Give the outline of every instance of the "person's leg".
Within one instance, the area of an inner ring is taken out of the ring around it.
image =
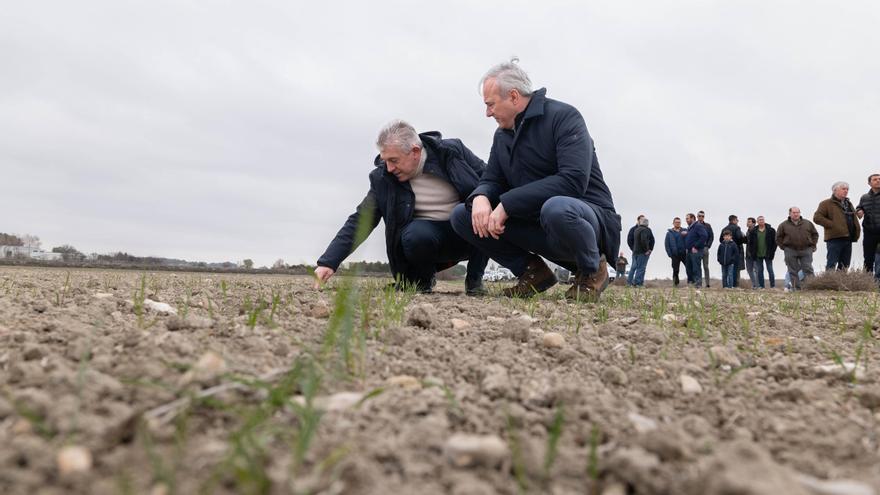
[[[703,253],[702,251],[688,254],[692,257],[692,266],[694,282],[694,286],[699,289],[702,284],[702,280],[701,271],[704,267],[702,263],[703,259]]]
[[[538,243],[546,240],[546,235],[538,224],[513,220],[508,220],[505,226],[505,232],[498,240],[491,237],[481,238],[474,234],[471,219],[471,214],[463,204],[459,204],[453,211],[450,218],[450,223],[456,234],[483,253],[508,269],[518,277],[524,273],[529,259],[530,251],[527,247],[518,244],[524,239],[533,239]]]
[[[831,239],[826,242],[827,255],[826,260],[825,270],[834,270],[838,268],[838,264],[840,260],[840,256],[841,246],[839,239]]]
[[[673,279],[673,285],[677,287],[679,284],[679,276],[680,264],[681,260],[679,256],[673,255],[671,258],[672,269],[673,271],[672,275]]]
[[[798,272],[800,269],[800,263],[797,257],[798,251],[791,248],[784,248],[785,263],[790,277],[791,289],[794,290],[798,287]]]
[[[638,263],[636,259],[637,255],[633,254],[629,272],[626,278],[626,285],[632,286],[634,282],[635,274],[637,270]]]
[[[722,265],[721,268],[721,276],[722,288],[728,288],[728,269],[729,265]]]
[[[800,268],[804,273],[804,279],[814,276],[814,272],[812,264],[813,260],[813,251],[809,248],[800,252],[799,256],[800,258]]]
[[[643,255],[639,255],[640,261],[639,266],[639,270],[634,281],[636,286],[644,286],[644,280],[647,263],[649,259],[649,255]]]
[[[435,222],[427,220],[413,220],[401,229],[401,241],[404,257],[407,262],[407,268],[404,274],[405,282],[416,284],[419,289],[423,290],[432,288],[437,263],[440,259],[440,253],[444,238],[443,227],[440,225],[448,222]]]
[[[765,288],[764,269],[763,270],[765,258],[756,258],[753,262],[753,274],[754,278],[753,287]]]
[[[844,271],[848,270],[851,264],[852,248],[852,242],[849,241],[849,239],[844,239],[842,244],[841,249],[839,264],[839,269]]]
[[[775,276],[773,264],[773,259],[765,258],[766,265],[768,274],[770,288],[775,288]]]
[[[710,275],[709,266],[710,254],[710,250],[707,246],[702,252],[700,256],[701,260],[704,277],[705,285],[708,288],[710,285]]]
[[[727,278],[728,288],[733,288],[737,287],[737,281],[736,277],[739,272],[737,264],[732,264],[727,266]]]
[[[873,273],[875,272],[875,263],[874,261],[876,256],[878,240],[880,240],[880,235],[872,233],[867,231],[863,231],[863,244],[864,266],[866,272]]]
[[[583,274],[595,273],[599,270],[600,258],[598,235],[600,231],[599,219],[592,207],[578,199],[562,196],[555,196],[547,200],[541,208],[540,217],[540,225],[547,234],[546,251],[538,253],[553,260],[574,261],[577,267],[577,271]]]
[[[873,267],[874,269],[874,274],[875,280],[880,281],[880,252],[875,252],[874,259]]]
[[[482,277],[489,259],[487,255],[463,239],[453,229],[450,221],[444,222],[432,222],[435,226],[440,237],[440,247],[436,262],[441,263],[467,260],[466,288],[475,288],[482,285]]]
[[[751,287],[754,289],[758,287],[758,285],[755,270],[755,264],[756,266],[755,260],[747,257],[745,260],[745,267],[751,283]]]
[[[694,275],[692,267],[691,256],[689,252],[686,252],[684,258],[684,262],[687,280],[687,284],[693,284],[694,279]]]

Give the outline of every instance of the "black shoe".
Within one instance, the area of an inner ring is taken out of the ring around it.
[[[485,296],[487,292],[483,285],[482,279],[469,279],[465,278],[465,295],[470,296],[476,297]]]
[[[433,288],[436,284],[436,278],[432,277],[429,281],[408,281],[404,280],[392,282],[386,285],[386,289],[391,289],[402,292],[413,291],[423,294],[430,294],[433,292]]]

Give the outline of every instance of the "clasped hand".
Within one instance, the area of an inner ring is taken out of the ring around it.
[[[493,210],[487,196],[476,196],[472,203],[472,224],[474,234],[481,238],[491,237],[497,240],[504,232],[504,225],[509,216],[500,202],[494,210]]]

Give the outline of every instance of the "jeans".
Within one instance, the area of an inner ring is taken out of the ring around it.
[[[745,264],[751,283],[753,289],[758,287],[756,272],[755,260],[748,257],[745,260]]]
[[[457,205],[451,214],[450,221],[455,232],[468,243],[474,246],[519,277],[524,273],[531,253],[542,256],[570,270],[576,269],[579,273],[590,274],[598,271],[600,256],[597,234],[600,230],[598,216],[591,206],[578,199],[562,196],[555,196],[547,200],[541,209],[538,222],[509,218],[504,225],[505,231],[496,239],[491,237],[479,238],[473,231],[471,212],[462,204]]]
[[[701,258],[703,272],[704,274],[705,284],[708,289],[710,282],[709,262],[710,254],[710,247],[705,247],[702,253]],[[700,274],[695,274],[695,278],[700,278],[696,275]]]
[[[619,270],[616,270],[616,279],[621,279],[626,276],[626,272],[624,268],[624,270],[617,269]]]
[[[401,232],[401,243],[404,255],[408,266],[404,274],[404,279],[409,283],[415,283],[422,287],[430,287],[436,271],[436,265],[468,259],[467,272],[467,278],[471,280],[481,280],[488,261],[488,257],[467,243],[454,232],[449,221],[437,221],[417,219],[404,226]]]
[[[695,287],[699,288],[702,283],[702,275],[701,275],[703,256],[703,251],[699,251],[695,253],[690,251],[687,255],[686,263],[689,267],[691,272],[691,278],[689,283],[693,283]]]
[[[737,272],[737,266],[735,262],[734,264],[722,265],[722,288],[736,288],[736,279],[735,275]]]
[[[628,285],[637,286],[643,286],[646,267],[649,257],[649,255],[643,254],[633,254],[633,260],[629,275],[627,282]]]
[[[757,258],[755,261],[755,268],[757,283],[760,288],[765,288],[764,268],[765,262],[769,279],[769,288],[775,288],[775,277],[772,260],[767,258]]]
[[[875,258],[877,251],[877,246],[880,241],[880,233],[872,233],[866,230],[863,233],[863,245],[864,263],[865,271],[870,272],[876,272],[877,267],[876,265]]]
[[[839,238],[826,241],[827,255],[826,270],[847,270],[850,264],[852,251],[852,242],[847,238]]]
[[[813,252],[811,247],[801,250],[796,250],[792,248],[784,248],[785,261],[792,283],[792,290],[798,290],[802,287],[798,275],[798,271],[803,271],[805,278],[813,276],[812,259]]]
[[[674,255],[671,257],[671,261],[673,273],[673,285],[678,287],[680,280],[679,281],[680,266],[681,264],[685,264],[686,272],[688,272],[687,268],[686,255]],[[690,282],[690,276],[688,276],[688,282]]]

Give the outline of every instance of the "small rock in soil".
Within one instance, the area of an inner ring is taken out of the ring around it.
[[[458,318],[453,318],[450,320],[453,330],[460,331],[468,328],[472,325],[468,321]]]
[[[634,412],[630,412],[627,417],[632,422],[633,426],[638,433],[646,433],[657,429],[658,426],[656,421],[650,418]]]
[[[813,495],[875,495],[876,493],[873,488],[861,482],[850,480],[822,480],[800,473],[796,473],[795,478],[801,485],[809,490]]]
[[[469,467],[476,466],[497,467],[508,455],[508,448],[504,441],[496,435],[474,435],[458,433],[449,438],[444,445],[444,453],[449,462],[458,467]]]
[[[694,378],[686,374],[682,374],[680,377],[682,392],[687,395],[698,394],[702,393],[702,388],[699,382]]]
[[[88,472],[92,467],[92,456],[89,450],[80,446],[68,446],[62,448],[57,455],[56,461],[59,473],[63,476],[75,473]]]
[[[169,304],[155,301],[151,299],[145,299],[143,305],[147,308],[160,314],[177,314],[177,310],[171,306]]]
[[[547,348],[559,348],[563,347],[565,343],[565,339],[561,334],[554,332],[546,332],[542,337],[542,345]]]
[[[628,379],[626,373],[618,367],[613,365],[607,367],[602,371],[601,378],[604,383],[618,386],[628,384]]]
[[[422,383],[418,378],[408,375],[399,375],[390,377],[385,381],[388,386],[398,387],[406,389],[417,389],[422,387]]]

